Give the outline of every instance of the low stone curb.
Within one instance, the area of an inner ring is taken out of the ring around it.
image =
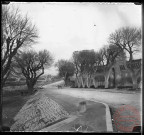
[[[58,128],[59,128],[64,125],[71,122],[72,121],[73,121],[78,117],[76,116],[69,116],[71,117],[67,119],[57,123],[51,126],[45,128],[39,131],[40,132],[48,132],[53,131]]]
[[[94,102],[103,103],[101,104],[105,105],[106,109],[106,121],[107,131],[109,132],[113,132],[113,128],[112,124],[110,111],[109,106],[105,103],[95,100],[97,99],[91,98],[92,99],[87,98],[87,100],[94,101]],[[84,98],[79,96],[78,96],[80,98]]]
[[[105,103],[98,101],[94,99],[90,99],[88,100],[92,101],[100,103],[103,103],[101,104],[105,105],[106,109],[106,121],[107,131],[109,132],[113,132],[113,128],[112,124],[110,111],[109,106]]]
[[[87,99],[87,100],[100,103],[104,105],[105,105],[106,109],[106,122],[107,132],[113,132],[112,121],[111,120],[111,116],[109,108],[109,106],[105,103],[97,101],[94,99]],[[53,130],[53,132],[55,128],[56,129],[74,120],[78,117],[76,116],[69,116],[71,117],[67,119],[57,123],[53,125],[43,129],[38,132],[44,132],[42,131],[48,132]]]

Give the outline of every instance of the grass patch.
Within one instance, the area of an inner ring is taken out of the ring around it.
[[[37,90],[37,89],[32,93],[29,92],[26,85],[21,85],[23,86],[10,86],[4,87],[3,92],[3,106],[2,104],[3,110],[3,125],[11,127],[14,122],[14,120],[13,120],[15,116],[27,101],[33,93],[34,95]]]
[[[57,123],[67,119],[69,117],[64,117],[66,118],[62,118],[58,120],[46,125],[44,128],[51,126]]]
[[[19,95],[20,96],[7,96],[5,97],[4,95],[3,100],[3,107],[2,105],[3,109],[3,125],[5,125],[11,127],[11,126],[14,122],[14,121],[13,119],[18,112],[23,106],[29,98],[29,96],[25,96],[23,97]]]

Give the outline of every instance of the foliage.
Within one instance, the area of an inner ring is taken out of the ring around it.
[[[58,62],[54,65],[58,68],[59,74],[60,77],[64,77],[65,83],[67,81],[69,77],[74,75],[75,68],[73,63],[67,60],[66,60],[60,59],[62,60],[58,60]]]
[[[132,86],[119,86],[116,88],[121,89],[132,89]]]
[[[15,58],[16,62],[17,69],[18,68],[20,68],[22,73],[23,73],[24,77],[25,75],[27,85],[30,90],[33,90],[33,88],[37,81],[40,76],[44,74],[44,67],[47,66],[48,68],[52,65],[53,61],[53,58],[49,51],[46,50],[40,51],[38,53],[34,51],[30,50],[26,52],[22,52],[21,54],[17,54]]]
[[[79,72],[79,74],[85,74],[85,73],[90,75],[94,73],[96,68],[95,67],[100,64],[100,62],[99,57],[100,59],[99,53],[95,52],[93,51],[95,50],[84,50],[80,51],[77,51],[73,52],[73,62],[75,66],[76,71],[75,72],[76,76]]]
[[[6,81],[5,86],[18,86],[25,85],[25,81],[18,82]]]
[[[105,79],[103,75],[97,75],[99,76],[95,76],[95,80],[98,82],[104,82]]]

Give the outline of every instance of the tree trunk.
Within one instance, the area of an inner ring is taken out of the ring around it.
[[[138,87],[137,78],[135,74],[133,73],[132,72],[132,77],[133,89],[137,89]]]
[[[88,76],[86,79],[86,85],[88,88]]]
[[[64,79],[65,83],[65,86],[68,86],[69,82],[69,76],[67,72],[66,71]]]
[[[83,89],[85,87],[86,83],[86,79],[87,78],[83,77]]]
[[[91,78],[87,77],[87,87],[90,88],[90,79]]]
[[[133,56],[132,52],[130,52],[130,56],[129,61],[132,61],[133,60]]]
[[[3,111],[3,107],[2,109],[3,103],[3,89],[1,87],[0,92],[0,131],[2,131],[3,121],[2,117],[3,117],[2,113]]]
[[[80,76],[79,78],[78,76],[77,81],[78,88],[80,88],[81,83],[80,80]]]
[[[78,87],[78,77],[76,77],[75,84],[76,87]]]
[[[81,80],[81,85],[83,88],[83,79],[82,76],[80,82]]]
[[[108,83],[109,77],[107,76],[105,76],[105,88],[108,88],[109,86],[109,81]]]
[[[34,82],[33,80],[26,80],[26,82],[29,92],[32,93],[34,88],[35,83]]]
[[[94,77],[92,78],[94,87],[96,88],[96,83]]]
[[[109,78],[111,71],[112,70],[110,70],[106,72],[105,75],[105,88],[108,88],[109,86]]]

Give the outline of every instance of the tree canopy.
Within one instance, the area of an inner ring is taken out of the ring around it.
[[[20,49],[21,47],[28,46],[33,43],[35,43],[38,37],[38,33],[36,28],[35,25],[32,24],[30,20],[27,16],[23,17],[20,13],[19,9],[14,9],[3,6],[2,9],[2,42],[1,40],[2,58],[1,62],[2,70],[2,86],[3,88],[4,84],[10,73],[11,64],[13,59],[13,58]]]
[[[95,68],[94,69],[95,64],[99,64],[98,59],[99,54],[95,52],[93,51],[95,50],[83,50],[81,51],[77,51],[73,52],[73,62],[75,66],[76,70],[76,74],[86,74],[84,73],[88,74],[92,74],[94,72]]]
[[[133,60],[133,54],[139,52],[139,50],[141,46],[141,30],[140,28],[132,27],[123,27],[110,34],[109,39],[109,43],[117,46],[128,52],[129,56],[129,59],[130,61]]]
[[[67,60],[60,59],[62,60],[58,60],[58,62],[54,65],[58,68],[59,74],[60,77],[64,77],[65,83],[69,77],[74,75],[75,68],[73,63]]]
[[[40,51],[38,53],[34,51],[30,50],[30,51],[20,53],[22,54],[17,54],[15,58],[17,64],[17,68],[20,68],[24,76],[25,76],[27,85],[29,89],[33,89],[33,87],[36,83],[39,77],[44,74],[44,71],[45,65],[48,69],[52,64],[54,59],[53,58],[49,51],[46,50]]]

